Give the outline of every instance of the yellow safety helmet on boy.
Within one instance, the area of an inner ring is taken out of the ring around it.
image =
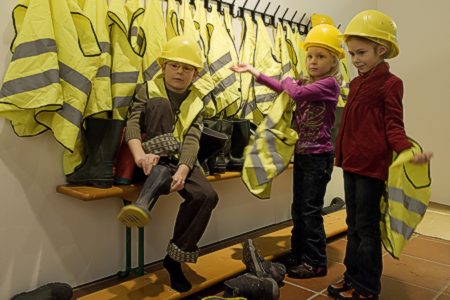
[[[345,54],[341,41],[341,33],[335,26],[328,24],[319,24],[311,29],[304,40],[303,47],[306,51],[309,47],[314,46],[323,47],[331,51],[336,54],[340,59],[344,58]]]
[[[344,35],[344,39],[346,39],[350,36],[358,36],[363,37],[388,47],[389,51],[386,58],[392,58],[398,55],[399,49],[397,38],[397,26],[390,16],[376,10],[367,10],[362,12],[361,12],[354,16],[347,26]]]
[[[158,62],[161,66],[165,60],[175,61],[183,63],[188,64],[195,67],[200,72],[203,68],[203,58],[200,47],[194,39],[188,36],[182,36],[184,35],[174,37],[168,41],[166,43],[159,58],[158,57]]]

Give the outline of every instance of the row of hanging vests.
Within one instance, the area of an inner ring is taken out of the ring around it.
[[[209,14],[200,0],[195,0],[193,6],[186,0],[180,5],[174,0],[168,0],[164,10],[165,0],[146,0],[145,9],[139,0],[97,0],[19,0],[13,11],[13,22],[16,35],[11,44],[12,58],[6,72],[0,94],[0,115],[10,120],[15,133],[19,136],[34,136],[49,130],[64,148],[64,174],[71,174],[82,162],[85,155],[81,130],[86,118],[92,117],[125,121],[137,84],[150,80],[160,72],[157,59],[165,42],[176,35],[192,35],[198,42],[205,55],[205,67],[193,85],[202,94],[205,107],[205,117],[247,118],[258,126],[270,110],[277,95],[267,87],[257,84],[250,74],[235,74],[228,67],[239,62],[251,62],[258,70],[270,76],[281,79],[285,74],[297,78],[305,73],[305,54],[301,46],[302,38],[297,30],[277,24],[273,43],[261,17],[256,17],[256,25],[250,15],[245,15],[242,24],[241,46],[238,53],[235,46],[235,40],[229,8],[225,7],[223,17],[214,8]],[[348,67],[343,59],[344,75],[348,81]],[[343,98],[339,105],[345,105]],[[343,97],[347,93],[344,86]]]

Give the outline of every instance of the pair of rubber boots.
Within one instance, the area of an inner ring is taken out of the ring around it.
[[[157,201],[160,195],[169,194],[172,180],[172,176],[169,167],[162,164],[158,164],[153,167],[151,172],[147,177],[140,191],[137,201],[132,204],[124,206],[119,213],[117,217],[122,223],[128,227],[144,227],[148,222],[150,218],[150,213]]]
[[[28,292],[24,292],[16,295],[11,298],[11,300],[68,300],[72,299],[73,292],[71,286],[65,283],[60,283],[56,282],[54,283],[50,283]]]
[[[261,254],[254,245],[252,240],[250,239],[243,243],[243,261],[246,266],[248,273],[226,281],[224,295],[231,297],[241,296],[250,300],[254,299],[261,300],[275,300],[279,299],[279,287],[283,282],[286,273],[286,269],[284,265],[265,260]]]
[[[82,165],[76,169],[73,173],[66,176],[66,180],[69,184],[78,185],[88,185],[103,188],[110,188],[113,184],[113,163],[115,159],[120,140],[120,138],[124,124],[123,120],[104,119],[96,118],[89,118],[85,120],[86,129],[84,130],[86,159]]]

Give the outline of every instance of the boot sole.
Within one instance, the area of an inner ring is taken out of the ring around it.
[[[136,206],[132,205],[127,205],[122,208],[117,217],[125,226],[130,227],[143,227],[148,223],[149,219],[149,217],[147,213],[142,209]]]
[[[243,261],[250,273],[251,273],[259,277],[270,277],[266,272],[263,267],[261,261],[259,260],[257,251],[253,244],[252,240],[249,240],[243,243]]]

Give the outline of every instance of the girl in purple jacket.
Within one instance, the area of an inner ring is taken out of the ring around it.
[[[303,78],[297,81],[289,76],[279,81],[263,74],[247,63],[241,63],[230,68],[237,73],[249,72],[256,77],[256,81],[269,87],[278,93],[285,92],[296,102],[295,118],[299,138],[296,145],[294,160],[294,175],[292,212],[293,226],[291,240],[291,252],[285,262],[289,276],[297,278],[307,278],[323,276],[327,275],[326,238],[321,211],[327,184],[331,178],[334,156],[334,146],[332,141],[331,132],[335,119],[335,111],[338,100],[342,78],[340,70],[340,59],[344,57],[344,51],[341,47],[339,30],[332,25],[322,24],[314,27],[305,38],[304,48],[307,53],[306,63],[308,74]]]

